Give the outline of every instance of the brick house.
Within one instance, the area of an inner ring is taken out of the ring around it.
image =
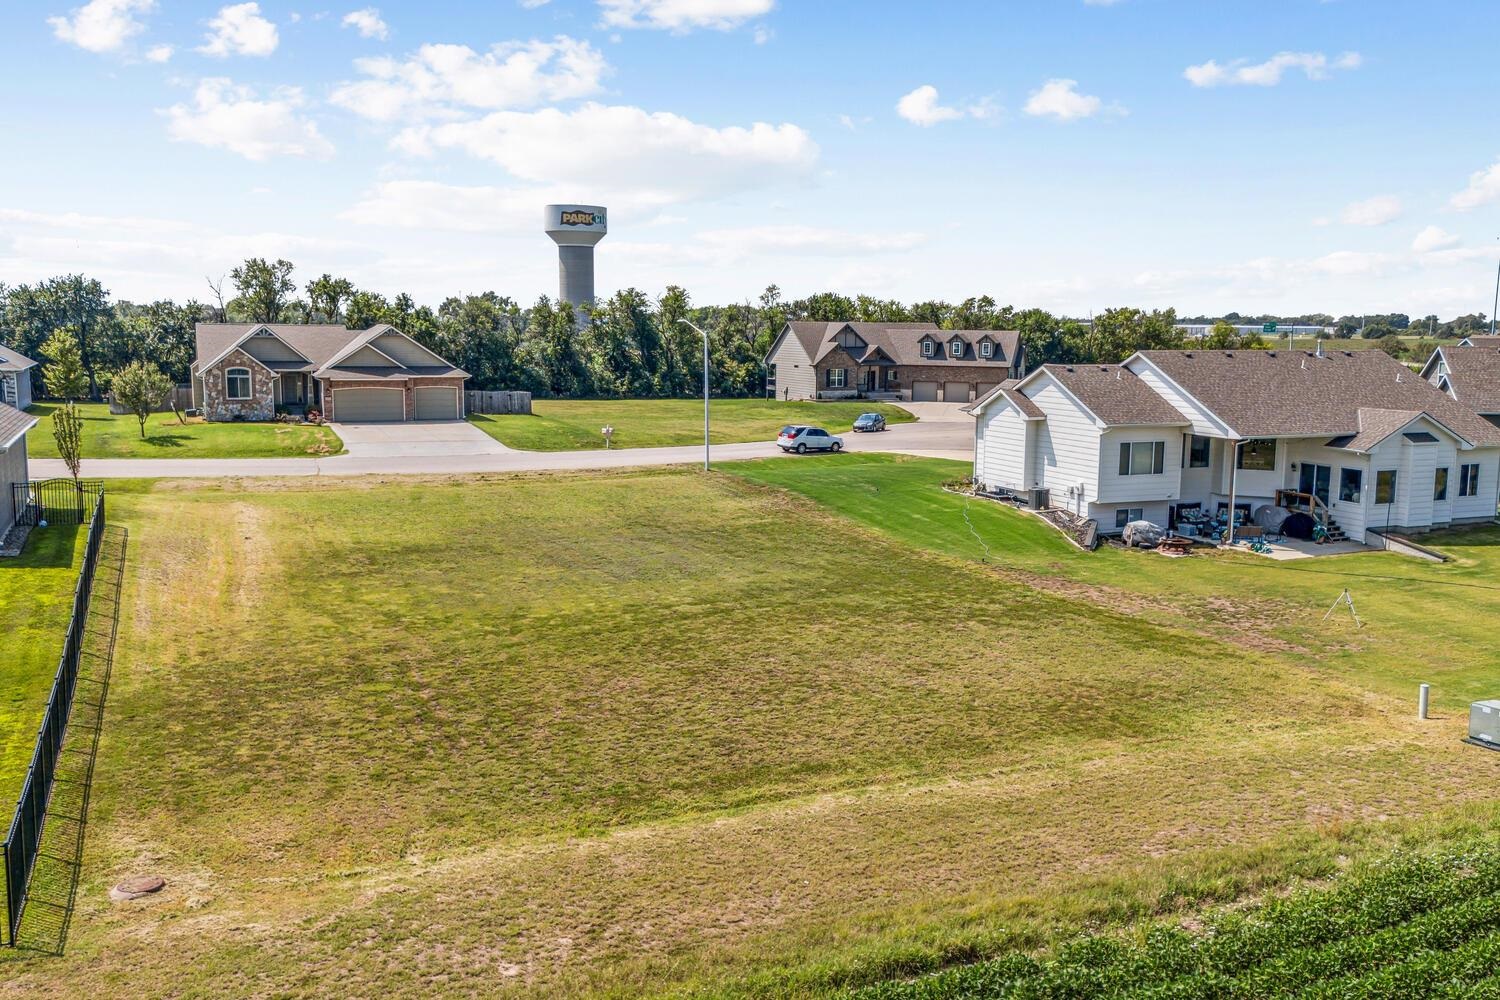
[[[346,422],[396,422],[418,420],[463,420],[465,373],[392,326],[383,324],[359,332],[336,325],[252,324],[199,324],[196,329],[196,359],[192,367],[193,404],[208,421],[270,420],[279,412],[301,414],[315,409],[331,420]]]
[[[1002,382],[1024,375],[1024,351],[1018,331],[944,330],[929,323],[892,323],[802,322],[789,322],[773,343],[765,361],[768,372],[768,395],[790,400],[861,398],[959,402],[966,403],[984,396]]]

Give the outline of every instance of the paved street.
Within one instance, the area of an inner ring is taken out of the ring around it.
[[[228,459],[85,459],[82,475],[91,478],[184,478],[264,476],[324,476],[489,473],[612,468],[702,463],[703,446],[554,452],[513,451],[466,422],[334,425],[349,453],[326,458]],[[842,434],[850,452],[894,452],[969,461],[972,457],[973,421],[953,404],[909,404],[919,422],[895,425],[881,434]],[[713,461],[779,457],[784,454],[770,442],[715,445],[712,450]],[[64,464],[56,459],[35,459],[30,462],[30,475],[37,480],[68,475]],[[793,456],[786,458],[807,461],[819,456]]]

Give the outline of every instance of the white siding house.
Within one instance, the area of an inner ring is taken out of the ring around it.
[[[1043,366],[1024,379],[987,395],[969,408],[976,418],[975,480],[987,488],[1017,492],[1046,489],[1051,505],[1094,519],[1105,534],[1139,518],[1169,525],[1188,507],[1224,513],[1231,505],[1251,513],[1269,504],[1304,510],[1335,534],[1365,542],[1368,531],[1420,532],[1436,527],[1494,520],[1500,493],[1500,428],[1379,352],[1162,352],[1139,353],[1119,366]]]

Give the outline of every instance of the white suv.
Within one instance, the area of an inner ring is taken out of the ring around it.
[[[788,425],[781,430],[776,443],[784,452],[796,452],[801,454],[811,450],[825,450],[835,452],[841,451],[843,444],[843,438],[831,434],[822,428],[799,425]]]

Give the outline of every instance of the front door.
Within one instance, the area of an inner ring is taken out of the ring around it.
[[[1330,499],[1331,467],[1326,465],[1303,463],[1300,470],[1299,492],[1315,495],[1323,505],[1328,506]]]
[[[878,387],[879,368],[871,368],[866,370],[865,379],[864,390],[868,392],[877,391]]]
[[[300,406],[304,403],[302,388],[301,376],[297,374],[282,374],[281,379],[281,399],[284,405]]]

